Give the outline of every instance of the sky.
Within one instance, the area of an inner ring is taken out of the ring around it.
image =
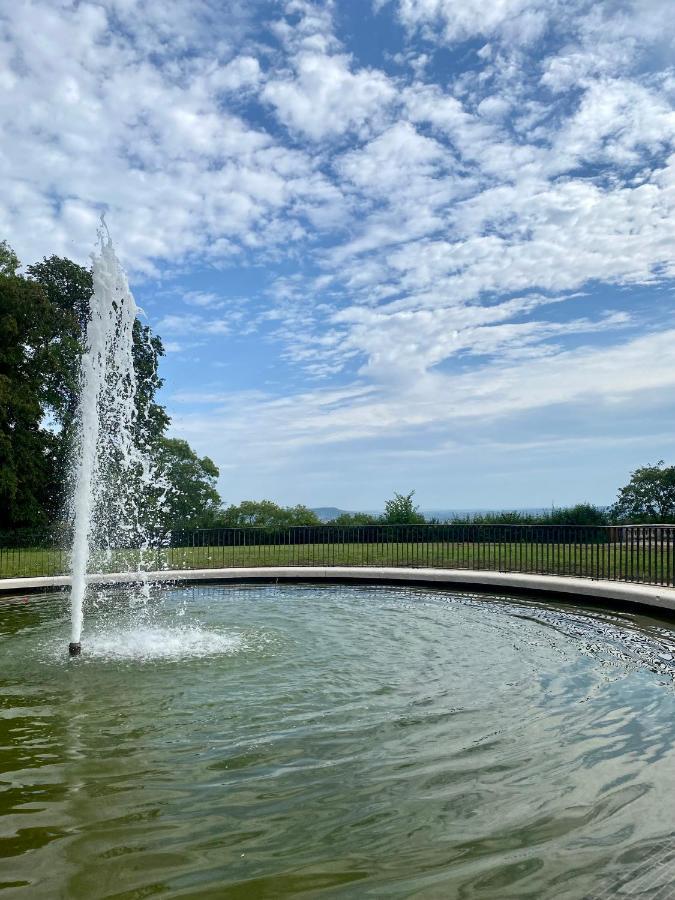
[[[664,458],[673,464],[675,428],[675,22],[671,0],[239,0],[99,0],[0,0],[0,232],[26,265],[54,252],[87,264],[102,211],[146,321],[165,341],[163,400],[172,417],[171,432],[217,462],[224,501],[268,498],[283,503],[377,510],[392,493],[413,491],[422,508],[514,508],[612,501],[633,468]]]

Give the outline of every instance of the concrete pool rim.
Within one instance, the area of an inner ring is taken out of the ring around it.
[[[256,583],[339,583],[423,586],[495,593],[507,592],[530,597],[543,594],[550,598],[570,602],[610,604],[639,608],[675,617],[675,588],[641,583],[612,581],[564,576],[487,571],[483,570],[345,566],[315,567],[293,566],[289,567],[271,567],[182,570],[171,570],[145,573],[144,578],[137,573],[97,574],[89,575],[89,583],[102,585],[138,583],[144,580],[153,582],[186,585],[197,583],[245,584]],[[0,595],[23,595],[67,589],[70,585],[70,575],[0,579]]]

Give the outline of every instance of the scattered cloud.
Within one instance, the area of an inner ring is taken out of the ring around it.
[[[379,125],[387,121],[386,108],[395,98],[395,89],[384,75],[374,70],[361,70],[355,73],[351,70],[351,61],[347,55],[302,51],[293,58],[293,70],[286,75],[268,81],[262,92],[262,98],[273,106],[280,121],[292,131],[300,132],[315,141],[353,131],[362,136],[368,135]]]
[[[162,317],[157,326],[160,333],[183,335],[195,334],[218,335],[226,335],[230,330],[230,325],[227,320],[220,318],[211,319],[195,314],[173,314]]]
[[[273,107],[279,120],[293,132],[298,132],[314,141],[355,132],[363,138],[388,120],[387,109],[396,99],[396,87],[384,73],[376,69],[355,66],[352,57],[344,51],[334,36],[331,12],[334,4],[329,2],[322,7],[314,3],[292,0],[286,4],[286,14],[300,19],[291,24],[287,18],[276,24],[276,31],[287,51],[286,64],[277,72],[271,74],[261,92],[262,100]]]
[[[382,482],[376,474],[378,462],[392,453],[404,459],[402,473],[424,485],[429,475],[436,491],[421,497],[426,506],[443,505],[447,484],[470,481],[476,493],[457,505],[475,504],[489,471],[485,466],[491,450],[498,449],[499,466],[509,465],[503,446],[512,442],[512,465],[527,467],[529,442],[557,460],[558,474],[574,460],[580,483],[567,486],[549,480],[549,487],[557,497],[586,485],[586,499],[611,500],[593,493],[601,482],[615,491],[622,463],[618,445],[642,457],[672,443],[672,431],[664,433],[658,417],[675,385],[675,329],[622,342],[602,351],[590,346],[556,352],[547,357],[488,363],[458,374],[431,374],[391,390],[364,385],[341,390],[323,389],[278,397],[250,393],[203,392],[174,397],[171,404],[181,434],[205,449],[221,448],[223,461],[237,468],[239,486],[278,483],[277,496],[291,497],[281,482],[303,460],[303,474],[320,458],[322,470],[342,471],[347,458],[357,469],[356,477],[347,469],[344,479],[355,481],[363,497],[378,498],[357,462],[371,447],[373,470],[382,500]],[[656,404],[651,431],[626,429],[625,424],[639,418],[641,396]],[[578,451],[589,456],[591,445],[601,448],[597,471],[584,471],[584,458],[573,455]],[[295,486],[296,496],[310,500],[306,482]],[[462,457],[465,468],[447,470],[448,461]],[[520,424],[516,433],[503,430],[511,418]],[[509,496],[509,487],[492,485],[490,491],[501,490],[503,499]],[[563,412],[575,407],[579,410],[577,419]],[[614,447],[614,455],[607,457],[607,445]],[[651,440],[635,440],[639,432]],[[422,467],[412,465],[416,453]],[[516,495],[504,505],[519,503]],[[560,433],[560,419],[568,428]]]
[[[218,294],[214,292],[202,291],[188,291],[183,294],[183,299],[186,304],[190,306],[195,306],[201,308],[218,309],[222,308],[226,305],[226,301]]]
[[[630,398],[672,389],[672,295],[675,237],[675,23],[668,0],[497,0],[378,0],[357,10],[339,0],[232,3],[142,0],[32,0],[0,13],[0,117],[4,139],[0,157],[0,229],[27,263],[53,251],[85,262],[103,209],[137,289],[151,296],[159,283],[167,303],[144,303],[176,364],[197,341],[215,370],[226,347],[241,346],[237,362],[222,372],[237,381],[206,418],[182,396],[175,425],[195,440],[238,441],[267,450],[272,439],[279,459],[307,449],[424,431],[425,446],[448,447],[447,429],[478,429],[480,417],[502,422],[557,406],[579,410],[590,397],[606,406]]]
[[[251,248],[268,251],[299,233],[297,217],[305,207],[319,209],[331,200],[331,191],[308,153],[286,147],[228,105],[222,92],[257,84],[259,62],[247,54],[237,56],[232,44],[243,26],[236,16],[228,34],[229,15],[212,33],[205,25],[213,20],[214,7],[197,3],[192,24],[188,4],[175,4],[160,28],[155,4],[36,2],[17,6],[0,21],[0,107],[4,139],[0,167],[3,189],[0,207],[0,231],[11,235],[24,257],[33,258],[42,251],[49,236],[49,250],[86,258],[101,210],[106,210],[124,260],[131,271],[153,273],[158,263],[185,261],[196,256],[229,259]]]
[[[498,34],[505,39],[519,43],[529,43],[541,37],[551,19],[560,15],[561,4],[555,0],[500,0],[487,4],[476,0],[399,0],[398,9],[400,19],[405,26],[412,30],[422,30],[427,35],[438,33],[440,38],[448,44],[478,36],[488,37]],[[571,1],[568,8],[582,5]]]

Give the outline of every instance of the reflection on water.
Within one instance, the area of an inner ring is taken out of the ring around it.
[[[68,598],[58,595],[0,602],[0,893],[3,897],[138,898],[147,896],[220,898],[333,897],[507,898],[661,897],[675,878],[675,688],[675,632],[661,622],[629,615],[418,589],[292,586],[220,587],[166,590],[143,605],[115,589],[91,602],[81,659],[68,660]]]

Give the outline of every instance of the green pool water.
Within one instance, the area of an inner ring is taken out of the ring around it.
[[[147,600],[114,589],[87,602],[82,658],[67,659],[69,615],[66,595],[0,599],[0,896],[10,898],[285,898],[289,897],[542,898],[667,897],[675,878],[675,632],[668,624],[635,615],[441,591],[399,588],[285,585],[164,589]]]

